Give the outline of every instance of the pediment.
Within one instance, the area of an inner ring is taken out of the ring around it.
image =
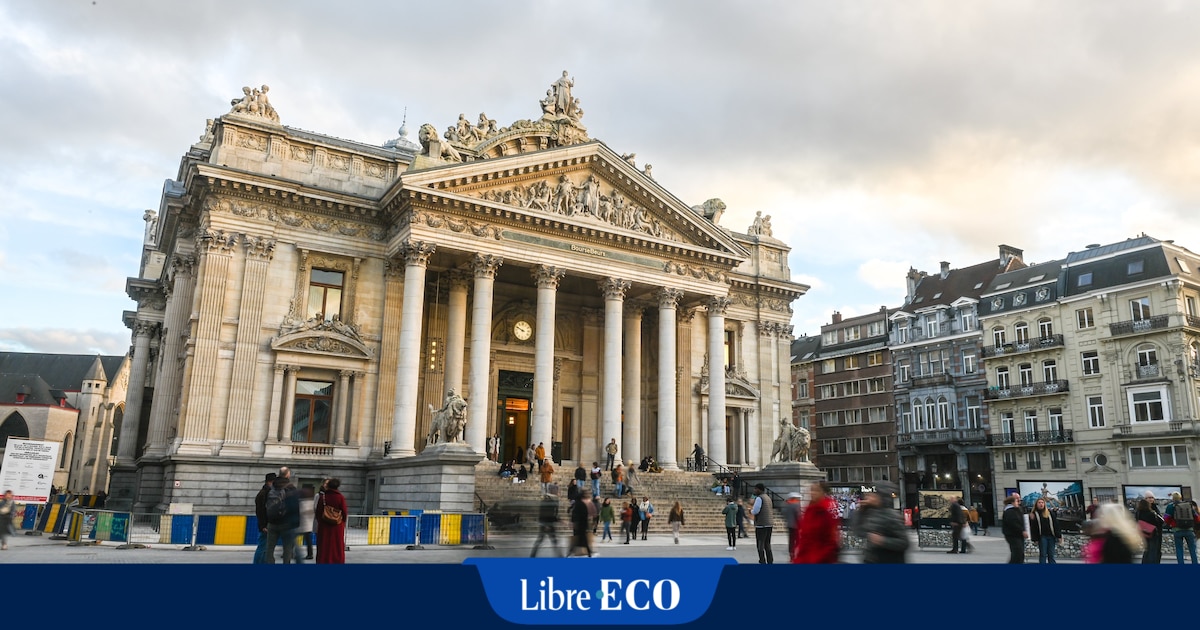
[[[276,351],[287,351],[368,360],[372,358],[372,352],[355,335],[337,331],[338,330],[311,327],[280,334],[272,339],[271,348]]]
[[[600,142],[594,142],[408,172],[402,178],[402,189],[425,197],[441,196],[455,200],[453,205],[476,204],[576,225],[582,230],[610,233],[639,241],[673,243],[689,248],[715,251],[736,259],[748,257],[748,252],[713,222],[712,206],[721,205],[719,200],[710,200],[701,205],[689,207],[656,182],[649,173],[649,166],[639,169],[629,157],[619,156]]]
[[[727,374],[725,384],[725,394],[727,398],[754,400],[759,400],[759,392],[744,377]],[[708,395],[710,390],[710,382],[707,375],[702,375],[701,379],[697,386],[698,393],[702,395]]]

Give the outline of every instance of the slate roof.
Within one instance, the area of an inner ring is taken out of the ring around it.
[[[0,352],[0,374],[35,374],[47,383],[49,387],[66,391],[80,391],[82,383],[93,369],[98,357],[107,381],[115,377],[126,357],[120,356],[86,355],[6,352]]]
[[[1010,258],[1005,267],[1000,267],[1000,258],[959,269],[950,269],[944,279],[939,272],[924,276],[917,284],[912,301],[901,310],[912,311],[938,305],[949,305],[959,298],[965,297],[977,299],[986,291],[994,278],[999,274],[1025,268],[1025,263],[1015,256]]]
[[[23,404],[28,405],[43,405],[58,406],[58,400],[66,395],[59,389],[53,388],[44,380],[35,374],[9,373],[0,373],[0,404],[15,404],[18,392],[25,391],[27,395]]]
[[[791,346],[791,362],[796,363],[816,360],[820,348],[821,340],[820,336],[809,336],[805,335],[794,340]]]

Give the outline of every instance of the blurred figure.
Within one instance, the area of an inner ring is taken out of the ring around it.
[[[684,514],[682,506],[679,501],[675,501],[672,508],[669,513],[668,518],[668,523],[672,531],[674,539],[674,544],[679,544],[679,533],[681,528],[684,524]]]
[[[840,527],[837,504],[829,495],[829,487],[826,481],[816,481],[810,487],[810,501],[802,516],[796,554],[792,556],[793,563],[810,564],[837,563],[840,550]]]
[[[955,499],[950,499],[949,516],[951,527],[952,549],[946,553],[952,554],[961,553],[968,553],[969,549],[969,545],[963,536],[963,531],[967,524],[967,514],[960,499]]]
[[[539,533],[531,552],[531,557],[536,557],[543,540],[548,539],[553,548],[555,557],[562,555],[557,542],[557,526],[559,518],[559,501],[554,495],[545,493],[539,506],[538,519]]]
[[[968,508],[967,513],[969,526],[971,530],[972,535],[979,535],[980,514],[975,505],[973,505]]]
[[[851,525],[851,531],[858,537],[864,540],[863,557],[863,564],[890,563],[906,563],[906,551],[910,542],[903,520],[899,513],[891,508],[889,504],[893,490],[889,484],[876,484],[874,491],[864,494],[854,515]]]
[[[573,536],[568,555],[574,554],[576,549],[583,549],[588,557],[593,557],[593,552],[591,547],[590,534],[591,520],[589,507],[591,503],[589,490],[585,487],[580,493],[579,498],[571,505],[570,514]]]
[[[800,493],[796,492],[791,492],[787,497],[781,509],[781,515],[787,530],[788,542],[787,549],[789,558],[794,556],[799,535],[799,526],[803,510],[802,502]]]
[[[1098,547],[1098,563],[1132,564],[1135,553],[1142,551],[1145,539],[1138,526],[1123,507],[1114,503],[1103,503],[1095,511],[1093,535],[1100,540]]]
[[[16,509],[13,490],[6,490],[0,503],[0,550],[7,550],[7,539],[13,530],[13,522]]]
[[[313,549],[315,522],[315,511],[316,493],[313,484],[304,484],[300,491],[300,523],[297,532],[306,548],[306,554],[304,559],[310,560],[314,559]]]
[[[745,526],[746,516],[745,507],[742,499],[738,498],[736,501],[738,538],[746,538]]]
[[[1026,528],[1024,515],[1019,506],[1019,497],[1014,494],[1005,498],[1005,505],[1002,517],[1002,533],[1009,547],[1010,553],[1008,564],[1024,564],[1024,549],[1025,541],[1030,535]]]
[[[1145,542],[1145,547],[1142,557],[1142,564],[1161,564],[1161,551],[1163,528],[1165,522],[1159,511],[1155,497],[1151,491],[1146,491],[1143,499],[1138,502],[1135,515],[1138,525],[1147,535]]]

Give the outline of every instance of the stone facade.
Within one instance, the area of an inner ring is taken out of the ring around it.
[[[780,417],[789,415],[790,304],[808,288],[790,280],[787,245],[772,236],[768,217],[758,217],[744,234],[717,225],[725,205],[716,199],[686,206],[633,161],[588,136],[572,80],[563,75],[540,104],[543,116],[501,127],[482,113],[476,125],[464,117],[440,138],[434,125],[421,125],[418,145],[401,136],[380,148],[285,127],[261,90],[247,90],[230,113],[211,121],[204,135],[184,156],[177,178],[166,183],[159,211],[148,213],[144,263],[128,289],[140,306],[125,319],[148,337],[141,347],[136,332],[132,372],[153,392],[145,450],[119,456],[141,510],[160,510],[174,501],[216,511],[246,511],[264,473],[287,464],[303,482],[338,475],[355,511],[412,507],[403,487],[395,487],[395,459],[412,458],[425,448],[432,417],[452,389],[468,401],[462,442],[482,456],[488,436],[501,435],[503,457],[514,460],[530,442],[569,460],[604,461],[603,445],[616,437],[625,460],[652,454],[665,469],[680,467],[696,442],[718,463],[762,466]]]

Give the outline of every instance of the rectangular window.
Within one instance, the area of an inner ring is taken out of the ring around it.
[[[885,466],[870,467],[871,478],[867,481],[875,482],[884,481],[888,481],[890,476],[889,468]]]
[[[967,428],[972,429],[977,429],[981,428],[981,408],[979,396],[968,396],[964,398],[966,409],[966,416]]]
[[[909,342],[909,328],[905,325],[897,328],[897,339],[899,344],[903,344]]]
[[[961,313],[962,328],[963,332],[975,330],[976,326],[976,316],[973,311],[965,310]]]
[[[1127,275],[1134,275],[1138,274],[1143,273],[1144,269],[1144,260],[1138,260],[1130,261],[1127,265]]]
[[[1165,420],[1163,393],[1160,389],[1146,392],[1131,392],[1130,396],[1132,409],[1131,416],[1134,422],[1153,422]]]
[[[822,385],[818,387],[819,397],[821,400],[836,398],[836,385]]]
[[[1040,455],[1038,451],[1034,450],[1026,451],[1026,462],[1028,470],[1040,470],[1041,466]]]
[[[1047,360],[1043,362],[1043,380],[1048,383],[1058,381],[1056,360]]]
[[[818,414],[819,420],[821,426],[837,426],[837,412],[822,412]]]
[[[936,314],[928,315],[925,322],[927,339],[938,336],[939,326]]]
[[[1079,330],[1092,328],[1095,326],[1095,322],[1092,307],[1087,307],[1085,308],[1076,310],[1077,322],[1077,326]]]
[[[1093,280],[1093,276],[1092,272],[1087,272],[1079,275],[1077,279],[1077,287],[1091,286]]]
[[[1133,321],[1142,321],[1150,318],[1150,301],[1148,297],[1143,297],[1130,301],[1131,314]]]
[[[1029,343],[1029,328],[1027,324],[1023,323],[1019,323],[1014,326],[1014,332],[1015,342],[1019,344],[1025,344]]]
[[[1045,339],[1053,337],[1053,325],[1052,320],[1048,319],[1038,321],[1039,333],[1040,338]]]
[[[902,361],[897,363],[897,381],[900,383],[906,383],[910,380],[909,365],[905,362]]]
[[[950,426],[950,418],[951,414],[949,402],[943,398],[938,400],[938,429],[948,429]]]
[[[327,444],[331,442],[331,428],[333,393],[333,383],[307,380],[296,380],[291,436],[292,442]]]
[[[888,445],[888,437],[884,436],[878,436],[876,437],[870,437],[870,450],[874,452],[885,452],[889,450]]]
[[[1013,452],[1005,452],[1003,455],[1003,469],[1007,471],[1016,471],[1018,467],[1017,453]]]
[[[1187,262],[1184,259],[1176,257],[1176,261],[1182,272],[1190,274],[1191,272],[1190,268]]]
[[[862,409],[853,409],[844,411],[845,424],[862,424]]]
[[[1090,428],[1103,428],[1106,426],[1102,398],[1101,396],[1089,396],[1087,399],[1087,405]]]
[[[861,339],[861,328],[858,326],[852,326],[844,329],[844,341],[849,342]]]
[[[1083,375],[1094,375],[1100,373],[1100,364],[1098,355],[1098,351],[1085,351],[1081,353]]]
[[[1030,387],[1033,383],[1033,373],[1031,364],[1020,364],[1018,367],[1020,386],[1025,387]]]
[[[963,360],[963,374],[974,374],[976,371],[976,356],[973,349],[969,351],[963,351],[962,362]]]
[[[906,431],[911,432],[915,431],[916,427],[913,423],[913,415],[911,411],[911,406],[907,403],[902,403],[899,410],[901,427],[903,427]]]
[[[724,366],[727,367],[734,365],[736,356],[735,349],[735,331],[729,330],[724,331]]]
[[[810,429],[810,416],[809,411],[805,410],[801,410],[799,414],[799,426],[803,428]]]
[[[574,409],[571,407],[562,407],[561,438],[561,458],[566,459],[573,459],[572,450],[572,445],[574,444],[573,429],[574,431],[573,413]]]
[[[861,367],[861,357],[857,356],[849,356],[844,358],[844,369],[857,369]]]
[[[885,391],[885,382],[883,377],[877,377],[868,380],[868,393],[879,393]]]
[[[834,359],[827,359],[822,362],[822,374],[830,374],[836,371],[836,363]]]
[[[1010,389],[1010,377],[1008,367],[1000,367],[996,369],[996,385],[998,389]]]
[[[999,348],[1006,344],[1006,332],[1004,328],[1000,327],[997,327],[992,330],[993,338],[993,345]]]
[[[1036,436],[1038,429],[1038,415],[1036,410],[1026,410],[1024,413],[1024,427],[1025,433],[1032,437]]]
[[[1187,467],[1187,450],[1185,445],[1163,445],[1157,446],[1130,447],[1130,468],[1182,467]]]
[[[1054,469],[1061,470],[1066,469],[1066,452],[1061,449],[1056,449],[1050,451],[1051,457],[1051,468]]]
[[[307,315],[307,319],[330,321],[340,318],[341,303],[343,290],[344,274],[340,272],[313,268],[310,275]]]
[[[803,379],[798,382],[798,396],[801,398],[809,398],[809,385],[807,379]]]
[[[1195,297],[1191,296],[1185,296],[1185,306],[1187,315],[1194,317],[1198,316],[1197,315],[1197,306]]]
[[[861,381],[850,381],[843,384],[844,395],[849,396],[856,396],[861,394]]]
[[[887,422],[887,409],[884,407],[873,407],[868,409],[868,422],[876,423],[877,422]]]
[[[883,362],[882,357],[882,352],[878,351],[867,354],[867,364],[869,367],[882,365]]]
[[[883,336],[886,332],[886,322],[882,321],[877,321],[868,323],[868,329],[867,336],[872,337]]]
[[[1063,416],[1061,408],[1053,407],[1048,410],[1049,427],[1052,437],[1061,439],[1065,436],[1063,422]]]
[[[822,336],[822,345],[828,346],[831,345],[836,345],[838,342],[837,330],[833,331],[824,332]]]

